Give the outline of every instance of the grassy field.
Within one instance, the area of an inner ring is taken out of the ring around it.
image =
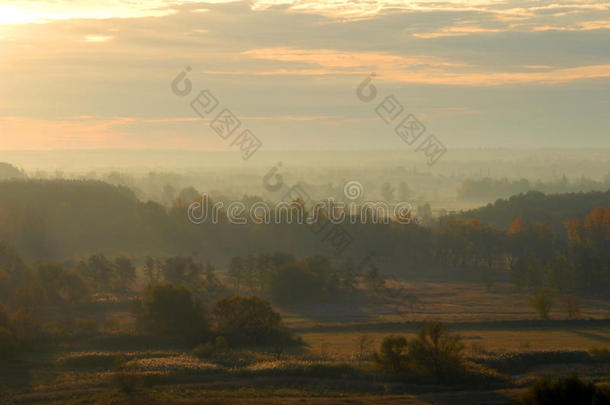
[[[524,330],[520,331],[508,330],[463,330],[458,332],[464,340],[467,350],[474,351],[509,351],[532,350],[585,350],[595,347],[604,347],[610,346],[610,327],[597,329],[549,330]],[[358,352],[360,338],[365,335],[373,341],[371,346],[377,348],[384,336],[391,334],[400,334],[410,338],[414,337],[414,332],[401,332],[396,330],[386,331],[344,332],[313,332],[300,334],[312,351],[330,357],[340,359],[347,359]]]
[[[405,285],[405,291],[418,298],[415,304],[360,296],[355,302],[331,305],[322,303],[312,306],[281,311],[286,322],[303,341],[303,347],[278,354],[269,349],[235,352],[230,358],[196,359],[189,354],[193,347],[168,344],[160,340],[139,340],[120,333],[134,319],[121,309],[108,316],[105,323],[119,329],[109,328],[104,336],[68,342],[30,353],[10,368],[0,369],[0,404],[270,404],[513,404],[537,375],[566,375],[575,372],[603,384],[610,383],[610,360],[590,358],[587,349],[610,348],[610,304],[602,298],[581,300],[581,320],[567,320],[558,295],[550,320],[541,321],[527,304],[527,295],[516,291],[507,283],[496,283],[489,291],[482,283],[470,282],[441,283],[428,281]],[[401,379],[378,373],[370,359],[370,352],[377,349],[384,336],[397,333],[411,339],[422,321],[441,320],[462,337],[467,360],[481,365],[496,364],[503,370],[477,381],[444,386]],[[136,389],[129,393],[122,392],[117,378],[126,373],[137,376]],[[360,348],[363,335],[368,343]],[[547,353],[557,351],[555,359]],[[528,355],[534,359],[534,363],[526,361]]]
[[[435,282],[423,281],[415,283],[395,283],[394,287],[401,291],[400,296],[395,298],[362,296],[351,302],[337,304],[321,303],[317,305],[308,305],[293,311],[283,311],[282,315],[288,325],[297,328],[303,328],[317,325],[348,324],[364,324],[386,322],[422,322],[434,320],[444,322],[490,322],[537,319],[536,311],[528,304],[529,294],[517,291],[512,284],[505,282],[492,284],[490,290],[481,282]],[[610,318],[610,301],[606,297],[580,299],[580,312],[583,319]],[[557,292],[550,319],[566,319],[565,297]],[[403,294],[407,294],[411,299],[404,299]]]

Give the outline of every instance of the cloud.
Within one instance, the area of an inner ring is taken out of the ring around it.
[[[85,42],[106,42],[112,39],[113,37],[114,36],[104,35],[86,35],[83,40]]]
[[[413,36],[419,38],[427,39],[430,38],[434,38],[450,36],[461,36],[465,35],[486,33],[499,32],[504,31],[501,29],[493,29],[474,26],[456,26],[452,27],[446,27],[439,31],[434,32],[422,33],[414,33]]]
[[[448,66],[458,66],[461,64],[446,62],[439,58],[426,56],[416,57],[405,57],[383,53],[369,52],[356,52],[342,51],[327,49],[299,49],[279,47],[280,48],[268,48],[248,50],[241,54],[253,58],[279,61],[284,62],[296,62],[308,64],[313,64],[329,68],[352,68],[357,67],[362,68],[367,66],[380,68],[393,67],[403,67],[419,65]]]
[[[268,71],[233,72],[240,75],[285,75],[304,76],[327,75],[364,75],[374,71],[380,80],[404,83],[416,83],[471,86],[495,86],[511,84],[541,83],[546,84],[566,82],[583,79],[604,78],[610,77],[610,65],[599,65],[581,66],[561,69],[551,68],[541,72],[481,71],[479,67],[427,57],[404,57],[390,54],[335,51],[327,49],[307,50],[288,48],[265,48],[243,52],[244,55],[257,59],[273,60],[291,64],[298,63],[313,64],[322,67],[315,69],[287,68]]]
[[[35,150],[68,149],[140,149],[144,147],[148,149],[163,149],[167,148],[209,150],[217,149],[218,145],[213,142],[214,137],[204,137],[199,132],[191,135],[178,132],[175,127],[166,127],[160,128],[156,125],[166,123],[201,121],[196,119],[162,120],[141,120],[129,117],[116,117],[106,118],[86,116],[70,117],[62,119],[40,119],[18,116],[0,116],[0,150]]]
[[[607,110],[607,99],[610,35],[609,3],[598,0],[401,1],[243,1],[105,0],[93,3],[82,0],[43,0],[36,2],[5,0],[0,7],[0,85],[3,90],[0,109],[5,117],[0,119],[0,148],[43,145],[49,148],[99,147],[220,148],[225,146],[191,110],[189,103],[198,91],[209,88],[224,107],[230,108],[269,145],[278,149],[314,142],[322,147],[339,145],[341,139],[358,147],[379,142],[368,138],[379,130],[379,121],[369,105],[359,105],[353,89],[373,71],[380,96],[401,95],[406,107],[435,117],[431,126],[446,134],[488,144],[513,135],[524,126],[549,139],[571,139],[575,129],[593,139],[610,124],[602,115]],[[169,83],[187,66],[191,66],[192,96],[175,97]],[[5,23],[25,19],[42,23],[10,25]],[[513,130],[516,115],[525,121]],[[440,110],[438,105],[468,108]],[[531,134],[522,136],[526,143]]]

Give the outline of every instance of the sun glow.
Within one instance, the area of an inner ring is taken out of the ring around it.
[[[75,19],[97,19],[151,17],[169,15],[175,13],[173,6],[181,3],[167,0],[127,1],[103,0],[95,2],[80,0],[73,1],[42,1],[36,2],[30,1],[16,2],[12,5],[10,1],[0,6],[0,25],[10,24],[42,23],[56,20]]]
[[[21,24],[35,22],[37,21],[30,15],[13,6],[4,5],[0,5],[0,25],[5,24]]]

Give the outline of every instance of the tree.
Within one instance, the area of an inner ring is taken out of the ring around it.
[[[554,303],[554,292],[550,290],[540,290],[537,294],[529,297],[528,302],[536,311],[538,315],[541,319],[549,319],[551,310]]]
[[[519,290],[534,289],[538,289],[543,286],[545,279],[544,269],[533,255],[523,258],[521,258],[511,264],[510,273],[511,280]]]
[[[160,280],[161,268],[160,264],[154,259],[150,257],[147,257],[144,268],[144,273],[148,280],[150,285],[156,283]]]
[[[203,287],[206,291],[211,292],[222,290],[225,288],[222,283],[218,278],[215,273],[216,270],[214,266],[208,263],[205,267],[205,273],[203,283]]]
[[[83,279],[80,275],[73,272],[67,272],[62,276],[61,287],[62,295],[67,302],[72,303],[80,302],[85,301],[89,297],[90,293],[90,289],[87,283]]]
[[[120,288],[124,290],[127,290],[131,284],[135,281],[136,277],[136,270],[132,263],[130,259],[126,257],[117,257],[114,262],[115,268],[115,272],[119,282]]]
[[[401,201],[405,202],[409,200],[410,199],[413,192],[412,191],[404,180],[399,183],[398,190],[398,197]]]
[[[446,327],[446,326],[439,322],[430,322],[419,330],[415,339],[410,342],[409,347],[409,364],[411,368],[422,374],[435,376],[436,378],[441,379],[454,375],[462,370],[463,366],[463,354],[464,346],[459,335],[451,334]]]
[[[230,264],[228,270],[228,276],[232,279],[235,291],[239,291],[240,283],[244,276],[244,262],[242,258],[237,256],[231,258]]]
[[[200,193],[193,187],[192,186],[182,189],[178,195],[178,198],[186,202],[187,205],[191,203],[200,197]]]
[[[576,376],[571,376],[554,380],[549,377],[542,377],[537,380],[521,398],[521,403],[525,405],[587,405],[606,404],[610,403],[610,390],[601,386],[596,386],[592,381],[584,381]]]
[[[379,352],[373,353],[373,360],[382,368],[388,371],[394,372],[396,373],[405,370],[407,366],[408,352],[408,341],[404,336],[396,335],[385,336],[382,341]]]
[[[175,284],[185,284],[194,287],[200,287],[201,277],[203,273],[203,265],[194,262],[193,257],[188,257],[176,256],[166,259],[161,268],[162,273],[165,281]]]
[[[284,326],[280,316],[271,306],[269,302],[254,296],[250,297],[234,296],[235,297],[220,299],[214,306],[212,312],[218,333],[226,337],[231,345],[275,345],[280,341],[287,341],[291,340],[290,334]]]
[[[274,303],[289,305],[308,302],[320,297],[323,293],[323,287],[319,284],[319,280],[313,272],[311,272],[305,262],[300,262],[282,268],[270,274],[268,287],[271,298]]]
[[[62,287],[62,282],[65,272],[61,266],[56,264],[41,264],[36,268],[36,273],[39,285],[44,290],[47,297],[51,302],[57,303],[62,301],[62,298],[60,294]]]
[[[86,266],[87,275],[92,279],[96,287],[105,291],[109,289],[111,283],[114,276],[114,266],[104,255],[100,254],[89,256]]]
[[[574,287],[574,283],[575,281],[572,267],[568,261],[564,256],[555,256],[547,265],[547,272],[549,284],[560,291],[565,291]]]
[[[564,299],[564,308],[568,316],[568,319],[576,319],[580,318],[581,314],[581,309],[580,298],[573,296],[566,296]]]
[[[205,313],[201,305],[194,300],[190,291],[185,286],[177,286],[167,283],[150,285],[146,290],[142,299],[142,314],[145,320],[149,320],[154,329],[172,335],[184,335],[188,337],[200,337],[207,329],[207,322],[205,318]]]
[[[339,283],[340,288],[343,288],[352,291],[356,286],[358,281],[356,276],[357,276],[356,270],[352,260],[349,259],[343,263],[340,267],[338,271],[340,280]]]
[[[243,280],[245,284],[250,291],[254,290],[257,283],[256,272],[256,267],[257,261],[254,255],[249,254],[243,262]]]
[[[32,312],[37,311],[45,304],[49,301],[44,290],[38,284],[32,283],[28,283],[20,286],[14,291],[10,298],[10,303],[14,307],[20,307]]]
[[[371,266],[364,274],[364,281],[369,289],[378,292],[385,286],[385,280],[379,268],[375,266]]]
[[[6,180],[17,179],[23,179],[27,177],[23,171],[8,163],[0,162],[0,181]]]
[[[389,182],[386,182],[382,184],[381,189],[381,194],[385,202],[390,202],[394,201],[394,193],[395,191],[393,187]]]
[[[417,209],[417,213],[420,218],[426,223],[430,222],[432,218],[432,211],[431,207],[429,203],[426,203],[422,205],[418,205]]]
[[[357,354],[358,362],[361,363],[366,357],[371,345],[373,344],[373,340],[370,336],[366,335],[361,335],[358,339],[357,341],[358,345],[358,350]]]

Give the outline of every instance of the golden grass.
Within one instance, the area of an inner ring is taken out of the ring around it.
[[[471,350],[472,343],[479,345],[486,350],[504,350],[508,351],[525,350],[559,350],[578,349],[585,350],[595,347],[605,347],[610,346],[610,328],[602,328],[600,329],[548,330],[525,330],[521,331],[505,330],[472,330],[457,332],[462,336],[467,349]],[[366,335],[372,339],[371,349],[376,350],[384,337],[390,334],[400,334],[410,338],[414,337],[414,333],[402,333],[393,331],[357,332],[317,332],[300,334],[312,353],[333,359],[349,359],[359,352],[359,346],[358,342],[361,336]]]

